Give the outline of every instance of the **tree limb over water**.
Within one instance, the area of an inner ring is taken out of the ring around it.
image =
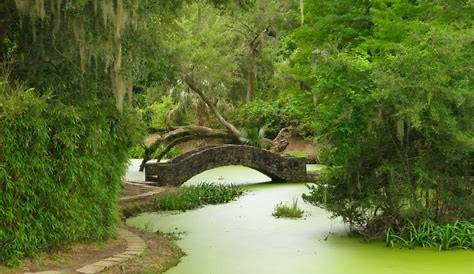
[[[145,141],[145,155],[140,167],[140,171],[143,171],[146,163],[152,159],[153,154],[161,144],[165,148],[157,155],[156,160],[159,161],[174,147],[182,143],[192,140],[215,139],[222,139],[227,142],[239,144],[247,144],[248,142],[242,135],[240,131],[231,123],[226,120],[217,108],[205,94],[198,84],[188,73],[184,73],[183,80],[190,89],[192,91],[197,94],[200,98],[208,107],[225,129],[216,129],[203,126],[193,125],[174,127],[169,127],[169,131],[164,133],[162,129],[158,129],[147,137]],[[268,146],[272,152],[279,153],[283,152],[288,145],[291,134],[291,128],[287,127],[280,130],[279,134],[272,140],[265,138],[262,139]]]

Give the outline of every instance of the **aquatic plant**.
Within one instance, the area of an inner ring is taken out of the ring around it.
[[[153,201],[153,206],[158,210],[179,210],[183,211],[200,207],[209,204],[220,204],[229,202],[242,195],[244,191],[240,186],[232,185],[221,185],[209,183],[201,183],[200,185],[183,187],[180,191],[155,198]]]
[[[278,218],[300,218],[304,215],[304,211],[298,207],[298,201],[295,197],[292,202],[291,204],[281,202],[276,205],[274,211],[272,215]]]
[[[387,246],[399,246],[413,248],[417,246],[426,247],[436,247],[440,250],[457,249],[473,249],[474,245],[474,223],[467,221],[457,221],[453,223],[443,224],[438,224],[430,220],[422,222],[418,226],[411,223],[407,226],[401,229],[388,228],[386,232],[386,242]]]
[[[175,231],[171,232],[156,232],[158,233],[165,237],[167,239],[171,241],[177,241],[182,239],[184,234],[186,234],[186,232],[180,231]]]

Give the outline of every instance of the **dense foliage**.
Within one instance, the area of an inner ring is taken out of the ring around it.
[[[138,122],[138,117],[125,100],[126,93],[130,90],[126,74],[134,75],[121,64],[121,59],[131,55],[121,53],[133,24],[132,13],[142,11],[140,6],[133,10],[128,4],[121,7],[122,1],[114,8],[112,1],[105,1],[99,6],[94,6],[98,1],[26,1],[5,1],[0,4],[2,23],[0,27],[0,248],[0,263],[15,264],[24,257],[46,249],[79,241],[102,240],[115,235],[118,218],[117,201],[123,175],[127,165],[129,147],[140,141],[142,129]]]
[[[0,258],[8,263],[13,264],[23,257],[31,255],[43,249],[54,247],[80,240],[102,240],[114,235],[117,222],[117,204],[118,194],[121,189],[121,181],[127,162],[127,150],[136,140],[128,134],[128,130],[139,131],[131,127],[136,116],[129,111],[119,114],[113,104],[105,104],[91,98],[86,105],[69,106],[59,102],[51,102],[51,98],[37,96],[34,90],[11,90],[6,83],[0,83],[0,251]],[[90,109],[103,109],[92,113]]]
[[[144,147],[141,143],[140,145],[136,145],[132,147],[129,151],[129,157],[133,159],[141,159],[143,158],[145,153],[144,151]],[[182,153],[181,152],[180,149],[175,147],[176,148],[173,148],[165,154],[164,158],[167,159],[172,159]],[[152,155],[152,158],[156,158],[157,156],[163,152],[163,146],[159,146]]]
[[[280,93],[276,100],[269,100],[257,99],[249,103],[245,104],[234,110],[231,114],[232,121],[237,125],[243,128],[257,128],[262,130],[265,136],[272,138],[276,136],[281,128],[292,126],[298,134],[305,136],[314,136],[315,131],[316,118],[313,103],[313,97],[311,93],[291,90]]]
[[[215,116],[219,112],[238,128],[239,136],[249,144],[264,147],[282,128],[291,126],[298,134],[314,139],[325,151],[321,161],[328,166],[320,183],[304,196],[306,201],[325,208],[349,223],[357,232],[380,235],[389,228],[390,243],[399,243],[428,220],[438,223],[455,223],[456,230],[474,218],[474,189],[473,172],[474,144],[473,25],[474,3],[466,0],[343,0],[339,1],[267,0],[158,1],[144,0],[7,0],[0,3],[0,206],[0,261],[11,263],[46,248],[79,240],[103,239],[113,234],[117,217],[116,200],[128,156],[142,156],[142,132],[163,132],[176,126],[193,125],[218,128],[229,127]],[[190,188],[174,196],[155,201],[159,209],[188,209],[208,203],[226,202],[242,194],[240,189],[204,185]],[[194,82],[209,99],[207,104],[189,85]],[[453,244],[436,240],[436,244],[448,248]],[[445,231],[443,227],[433,224],[433,231]],[[178,152],[172,149],[168,157]]]
[[[179,11],[174,24],[168,25],[160,44],[169,55],[170,71],[174,72],[174,78],[170,81],[155,82],[147,81],[149,87],[139,91],[140,102],[139,106],[149,127],[157,127],[193,124],[215,127],[218,123],[205,104],[182,82],[185,75],[202,84],[204,92],[212,99],[219,111],[240,129],[261,131],[267,137],[274,137],[282,127],[292,125],[300,127],[306,132],[311,132],[312,104],[312,94],[290,89],[280,96],[281,86],[277,64],[284,55],[280,49],[281,40],[298,24],[298,1],[258,0],[260,1],[248,1],[247,5],[242,6],[242,1],[235,1],[224,8],[199,1],[192,2]],[[165,116],[154,111],[152,106],[161,106],[165,103],[171,103]]]
[[[388,227],[399,228],[408,224],[408,220],[416,224],[427,219],[442,222],[457,220],[470,220],[474,215],[474,184],[472,178],[474,153],[473,138],[474,129],[473,56],[474,33],[472,28],[474,7],[471,1],[319,1],[308,6],[308,24],[293,33],[298,46],[294,59],[299,76],[306,79],[317,97],[318,131],[328,144],[323,162],[330,166],[324,181],[319,186],[311,188],[311,194],[304,197],[307,201],[326,208],[350,223],[353,229],[373,233],[383,232]]]

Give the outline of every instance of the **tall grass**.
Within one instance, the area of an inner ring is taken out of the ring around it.
[[[244,193],[243,189],[239,186],[233,185],[220,185],[208,183],[204,183],[197,185],[184,187],[178,192],[158,197],[152,201],[156,210],[179,210],[183,211],[197,208],[209,204],[217,204],[230,202],[240,196]]]
[[[438,224],[430,220],[415,225],[411,223],[405,229],[397,230],[390,228],[386,231],[386,244],[389,246],[399,246],[413,248],[417,246],[426,247],[435,247],[440,250],[457,249],[473,249],[474,245],[474,225],[472,222],[464,221],[457,221],[453,223],[445,224]]]
[[[272,215],[278,218],[300,218],[304,215],[304,211],[298,207],[298,200],[294,198],[291,204],[281,202],[276,205],[274,211]]]

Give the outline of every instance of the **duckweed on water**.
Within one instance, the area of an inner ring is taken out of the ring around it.
[[[183,187],[181,191],[156,198],[153,203],[157,210],[178,210],[183,211],[197,208],[209,204],[218,204],[230,202],[240,196],[244,193],[243,189],[239,186],[233,185],[221,185],[209,183],[201,183],[200,185]]]

